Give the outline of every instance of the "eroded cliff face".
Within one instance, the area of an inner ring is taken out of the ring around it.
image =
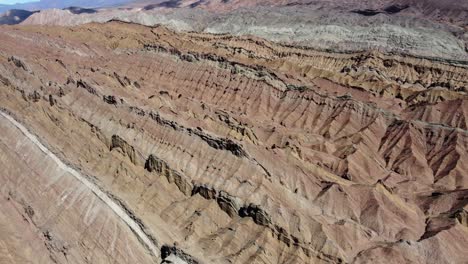
[[[96,10],[92,13],[75,13],[71,10],[44,10],[29,17],[21,24],[61,25],[65,26],[78,25],[93,22],[107,22],[111,20],[119,20],[153,26],[159,24],[167,26],[177,31],[193,31],[217,34],[244,35],[251,35],[290,45],[299,45],[326,51],[351,53],[370,50],[378,50],[386,53],[409,54],[408,55],[468,61],[468,2],[455,0],[384,0],[372,1],[350,0],[189,0],[136,0],[119,7]]]
[[[2,27],[0,33],[0,104],[2,112],[22,124],[56,155],[56,159],[46,155],[6,117],[0,117],[1,162],[8,172],[2,176],[2,231],[0,259],[15,262],[23,261],[93,263],[134,260],[138,263],[166,262],[207,263],[463,263],[467,246],[468,160],[467,102],[468,72],[467,65],[373,52],[350,54],[335,54],[276,44],[259,38],[195,33],[175,33],[163,27],[149,27],[118,22],[70,27],[50,27],[30,26]],[[58,159],[77,171],[108,196],[112,204],[56,167]],[[17,229],[28,230],[19,237],[14,234]],[[121,209],[123,216],[112,210],[116,206]]]

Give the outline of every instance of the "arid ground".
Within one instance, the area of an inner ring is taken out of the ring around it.
[[[467,4],[463,1],[271,1],[208,1],[138,1],[92,11],[51,9],[29,14],[21,24],[0,26],[0,263],[372,263],[467,263],[468,235],[468,101]]]

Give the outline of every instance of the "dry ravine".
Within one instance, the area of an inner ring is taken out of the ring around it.
[[[372,50],[343,53],[275,42],[258,37],[200,32],[178,32],[160,25],[148,26],[118,21],[73,26],[29,25],[0,26],[0,263],[435,263],[465,263],[468,243],[468,65],[465,61]]]

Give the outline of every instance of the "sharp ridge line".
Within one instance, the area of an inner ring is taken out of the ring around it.
[[[88,188],[112,210],[117,216],[123,220],[139,239],[140,241],[144,243],[147,248],[154,257],[159,257],[159,249],[152,241],[136,221],[129,216],[126,211],[96,185],[90,181],[84,176],[74,169],[67,165],[39,141],[36,136],[29,132],[29,130],[9,115],[0,110],[0,114],[22,132],[28,139],[57,164],[59,168],[71,174],[84,185]]]

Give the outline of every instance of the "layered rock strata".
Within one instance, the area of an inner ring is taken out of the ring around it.
[[[0,31],[0,106],[33,134],[58,158],[91,180],[136,221],[160,253],[152,253],[126,223],[81,184],[66,176],[5,118],[1,118],[1,163],[11,172],[1,179],[3,185],[2,220],[6,236],[1,238],[0,260],[19,262],[32,259],[31,252],[40,252],[40,262],[111,262],[115,252],[119,252],[119,261],[135,260],[139,263],[182,261],[188,263],[463,263],[468,242],[466,224],[468,172],[467,90],[468,69],[463,63],[373,52],[347,54],[323,52],[273,43],[256,37],[239,37],[201,33],[177,33],[162,27],[150,27],[113,21],[105,24],[91,24],[74,27],[51,27],[29,26],[2,27]],[[29,230],[19,237],[13,234],[18,228]],[[62,202],[71,206],[64,212]],[[18,246],[27,242],[30,249]],[[15,217],[20,221],[7,221]]]

